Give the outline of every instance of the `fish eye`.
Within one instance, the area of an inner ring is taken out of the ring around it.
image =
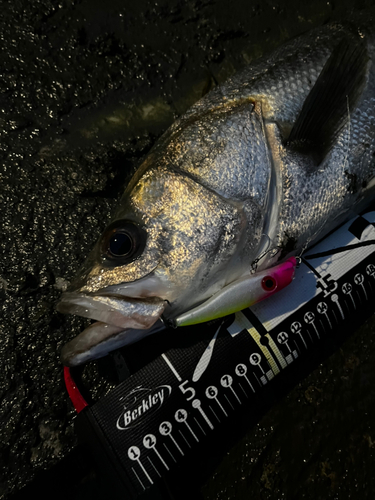
[[[275,290],[275,289],[277,285],[276,280],[271,276],[268,276],[264,277],[261,284],[262,284],[262,287],[264,290],[269,292]]]
[[[128,263],[134,260],[143,252],[147,238],[144,229],[132,222],[124,220],[120,220],[113,223],[108,227],[102,237],[101,246],[102,260],[109,265],[116,266]]]
[[[113,257],[125,257],[131,254],[134,244],[133,240],[129,234],[125,232],[117,232],[110,238],[108,248],[109,252],[111,253]]]

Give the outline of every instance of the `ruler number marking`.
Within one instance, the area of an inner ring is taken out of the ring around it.
[[[186,396],[186,400],[189,401],[194,398],[196,393],[195,389],[189,386],[190,387],[185,387],[184,388],[185,384],[189,383],[189,380],[185,380],[184,382],[179,385],[179,388],[184,395]],[[189,396],[187,395],[188,393],[189,395]]]

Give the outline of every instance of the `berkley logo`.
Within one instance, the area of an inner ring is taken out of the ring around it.
[[[122,430],[132,429],[133,428],[140,424],[143,419],[153,413],[161,407],[163,403],[170,395],[172,391],[171,387],[167,385],[162,385],[153,389],[138,387],[134,389],[126,396],[119,400],[123,402],[124,408],[116,423],[117,429]]]

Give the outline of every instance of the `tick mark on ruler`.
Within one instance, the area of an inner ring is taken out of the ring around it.
[[[149,457],[147,455],[147,458],[153,468],[156,472],[159,477],[161,477],[160,473],[159,472]]]
[[[219,418],[211,406],[209,404],[209,407],[213,414],[215,416],[219,423],[221,423],[220,419]]]
[[[149,480],[150,484],[153,484],[153,482],[140,460],[140,456],[141,454],[140,449],[136,446],[131,446],[128,450],[128,457],[132,460],[137,462],[141,468],[148,480]],[[134,469],[133,470],[143,487],[144,487],[140,479],[136,473]]]
[[[191,447],[190,443],[189,443],[184,435],[180,429],[179,432],[181,436],[186,443],[189,448],[191,448]]]
[[[337,294],[333,294],[331,297],[332,303],[333,301],[336,305],[340,313],[343,320],[345,319],[345,316],[342,308],[339,301],[339,296]]]
[[[176,460],[172,453],[171,453],[169,449],[165,443],[163,443],[163,445],[171,457],[176,464]]]
[[[164,360],[175,376],[180,383],[182,380],[182,379],[179,374],[170,361],[167,356],[163,353],[161,356]]]
[[[231,407],[234,411],[234,408],[232,404],[226,395],[224,393],[224,396],[228,403]]]
[[[203,428],[202,427],[197,419],[197,418],[194,417],[194,419],[196,423],[202,432],[205,436],[207,435]]]
[[[197,409],[200,413],[208,425],[211,429],[215,429],[213,425],[202,408],[201,405],[201,401],[198,399],[196,399],[192,401],[192,404],[193,408]]]
[[[248,398],[248,396],[246,392],[240,383],[238,383],[239,386],[243,392],[246,398]]]
[[[146,489],[138,475],[133,467],[131,467],[132,470],[137,479],[141,485],[144,491]]]

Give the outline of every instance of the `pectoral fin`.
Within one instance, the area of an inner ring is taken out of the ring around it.
[[[351,112],[354,108],[361,94],[366,80],[368,57],[366,45],[359,35],[343,38],[333,51],[323,68],[318,78],[306,99],[295,123],[286,142],[287,147],[302,153],[311,155],[318,164],[322,161],[336,140],[339,134],[347,123]]]

